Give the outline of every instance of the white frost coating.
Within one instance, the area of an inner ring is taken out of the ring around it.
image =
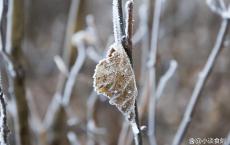
[[[6,145],[6,141],[4,137],[6,132],[5,131],[5,127],[6,127],[4,123],[4,119],[6,118],[4,111],[6,108],[5,108],[3,103],[2,100],[1,100],[0,107],[0,145]],[[0,92],[0,96],[1,95],[0,97],[2,97],[1,99],[4,99],[3,96],[2,92]]]
[[[138,134],[140,132],[138,128],[136,123],[131,123],[131,126],[134,134]]]
[[[119,16],[119,11],[118,6],[119,8],[118,1],[119,0],[113,0],[113,25],[114,35],[115,43],[119,43],[121,40],[121,36],[120,38],[121,34],[120,21],[121,18]]]
[[[106,96],[110,99],[109,102],[112,105],[114,105],[119,109],[129,122],[133,122],[135,119],[135,110],[134,106],[136,97],[138,92],[137,89],[135,80],[135,76],[129,59],[124,49],[120,43],[116,44],[116,43],[112,45],[111,46],[106,58],[102,59],[96,67],[94,77],[93,75],[94,80],[94,84],[93,85],[95,90],[98,94],[102,94]],[[107,60],[111,60],[109,62],[109,64]]]

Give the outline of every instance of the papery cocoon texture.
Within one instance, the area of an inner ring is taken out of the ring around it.
[[[102,94],[106,96],[110,99],[110,104],[114,105],[121,111],[128,121],[133,122],[135,122],[135,101],[137,94],[137,90],[134,73],[129,59],[122,45],[114,43],[111,47],[106,57],[107,58],[102,59],[96,67],[94,77],[93,75],[94,81],[94,86],[95,90],[98,94]]]

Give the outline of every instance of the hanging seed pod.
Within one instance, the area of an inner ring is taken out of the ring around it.
[[[95,90],[98,94],[102,94],[106,96],[111,100],[109,101],[111,105],[115,105],[122,113],[126,118],[127,120],[131,122],[135,122],[135,109],[134,111],[135,100],[137,95],[137,91],[134,73],[129,59],[122,45],[116,43],[111,46],[105,59],[102,59],[96,67],[94,77],[93,75],[94,81],[94,86]]]

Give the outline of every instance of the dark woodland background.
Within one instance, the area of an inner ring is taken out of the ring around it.
[[[175,59],[178,63],[178,67],[175,73],[168,83],[162,96],[157,106],[157,140],[159,145],[167,144],[171,143],[190,97],[199,72],[203,67],[215,42],[216,37],[221,21],[219,17],[211,11],[207,5],[205,0],[164,0],[160,25],[157,70],[159,76],[165,73],[168,68],[170,60]],[[71,2],[70,0],[25,0],[25,22],[24,26],[25,30],[23,41],[23,47],[24,66],[26,74],[26,94],[32,96],[35,102],[34,106],[37,110],[39,117],[43,119],[47,110],[49,104],[55,93],[58,82],[58,76],[60,72],[55,64],[54,57],[57,55],[63,56],[65,34],[69,9]],[[229,37],[228,35],[223,49],[204,89],[196,109],[194,117],[184,140],[183,144],[187,144],[190,137],[210,137],[217,138],[226,137],[230,129],[230,107],[229,103],[230,99],[230,48]],[[70,105],[79,122],[76,128],[73,128],[82,144],[86,144],[87,104],[87,100],[93,89],[93,75],[96,63],[87,57],[77,78],[71,100]],[[86,28],[86,16],[90,14],[94,16],[96,26],[100,42],[104,46],[100,49],[101,55],[107,44],[108,38],[112,36],[112,0],[81,0],[76,25],[76,32]],[[109,105],[108,100],[104,97],[100,97],[96,104],[94,117],[98,127],[106,129],[106,133],[102,135],[96,135],[96,137],[104,140],[107,145],[116,145],[121,127],[124,119],[120,112],[113,106]],[[137,43],[133,51],[135,73],[137,80],[137,84],[140,89],[143,85],[140,80],[141,60],[142,55],[140,49],[141,44]],[[135,1],[135,5],[134,9],[135,13],[134,33],[139,26],[140,19],[138,12],[143,0]],[[147,125],[147,111],[141,121],[141,125]],[[72,62],[77,53],[73,47],[72,56]],[[144,144],[146,144],[146,136],[147,132],[143,131]],[[63,139],[61,145],[69,144]]]

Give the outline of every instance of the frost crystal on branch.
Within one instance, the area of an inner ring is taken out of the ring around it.
[[[114,35],[115,43],[117,43],[121,42],[122,38],[123,34],[124,36],[123,20],[122,11],[121,0],[113,0],[113,25]]]
[[[7,136],[8,130],[7,126],[6,111],[6,105],[5,101],[1,88],[0,89],[0,145],[7,145]]]
[[[127,120],[131,122],[135,122],[135,112],[134,108],[135,100],[137,95],[137,91],[134,73],[129,59],[124,49],[121,44],[119,45],[115,43],[116,44],[112,45],[110,49],[106,58],[101,60],[97,66],[96,67],[94,77],[93,75],[94,81],[94,86],[95,90],[98,94],[102,94],[106,96],[110,99],[110,104],[115,105],[125,116]]]

